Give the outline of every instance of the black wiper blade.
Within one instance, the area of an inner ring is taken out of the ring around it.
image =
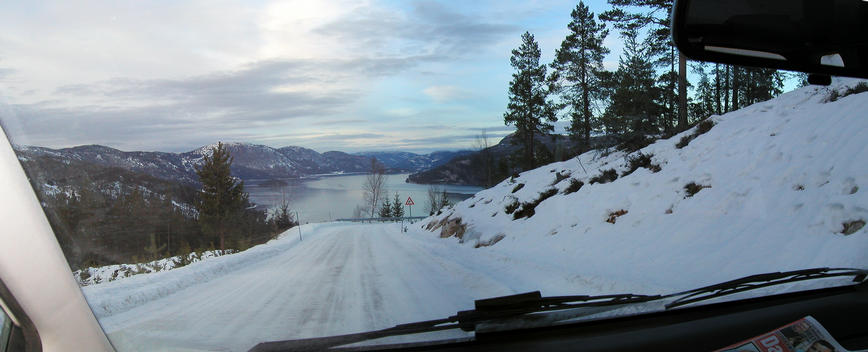
[[[526,293],[480,300],[475,300],[475,310],[460,311],[455,317],[461,329],[467,331],[474,331],[478,323],[489,322],[493,320],[510,319],[533,313],[588,307],[612,306],[652,301],[665,297],[660,295],[641,295],[631,294],[599,295],[595,296],[581,295],[542,297],[540,291],[535,291]]]
[[[443,330],[460,329],[466,331],[474,331],[479,324],[488,322],[518,319],[531,313],[587,307],[619,306],[624,304],[644,302],[665,298],[659,295],[646,295],[624,294],[591,296],[585,295],[543,297],[539,291],[520,294],[476,300],[474,310],[461,311],[447,318],[397,325],[390,328],[360,333],[314,338],[260,343],[249,351],[316,351],[386,337],[424,333]]]
[[[816,268],[800,270],[753,275],[717,284],[677,293],[665,295],[647,295],[625,294],[589,296],[585,295],[542,297],[541,293],[537,291],[507,296],[476,300],[474,309],[460,312],[447,318],[399,325],[386,329],[327,337],[258,343],[251,351],[316,351],[387,337],[416,334],[445,330],[460,329],[466,331],[479,331],[480,325],[493,324],[496,332],[502,328],[531,326],[535,324],[549,324],[598,313],[631,304],[676,298],[663,306],[668,309],[723,296],[764,287],[821,278],[852,276],[854,282],[864,282],[868,276],[868,270],[845,268]],[[546,315],[562,315],[547,320]],[[533,314],[533,313],[558,311],[545,314]],[[491,328],[487,326],[482,330]]]
[[[704,287],[669,295],[667,297],[681,296],[679,298],[664,305],[667,309],[750,290],[787,283],[833,277],[852,276],[854,282],[863,282],[868,276],[868,271],[862,269],[844,268],[815,268],[783,272],[776,272],[753,275]]]
[[[279,341],[263,342],[258,344],[248,351],[252,352],[279,351],[320,351],[340,346],[387,337],[424,333],[445,330],[455,329],[459,327],[452,318],[447,318],[399,325],[389,328],[358,333],[339,335],[324,337]]]

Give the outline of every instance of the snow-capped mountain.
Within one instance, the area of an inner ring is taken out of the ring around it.
[[[23,160],[36,159],[43,157],[61,161],[66,164],[84,167],[88,164],[93,164],[105,167],[115,167],[164,179],[178,181],[182,183],[192,184],[196,183],[195,166],[194,158],[188,157],[184,154],[157,152],[126,152],[100,145],[85,145],[70,148],[56,149],[28,146],[15,146],[19,159]]]
[[[391,152],[387,151],[355,153],[358,155],[375,158],[391,170],[397,172],[417,172],[441,166],[454,158],[466,156],[474,152],[465,149],[460,151],[439,151],[428,154],[418,154],[407,152]]]
[[[390,172],[409,171],[418,171],[444,163],[451,156],[461,155],[461,152],[437,152],[425,155],[395,152],[385,152],[353,154],[336,151],[320,153],[310,149],[294,146],[279,148],[247,143],[227,143],[226,146],[233,158],[232,170],[234,175],[243,179],[289,178],[332,173],[355,173],[366,172],[370,169],[371,157],[376,157]],[[115,167],[164,179],[173,180],[188,184],[196,184],[198,179],[195,172],[196,167],[216,144],[204,146],[185,153],[145,152],[127,152],[100,145],[89,145],[60,149],[26,146],[15,146],[19,156],[22,160],[44,157],[60,160],[68,164],[74,163],[93,164],[105,167]]]

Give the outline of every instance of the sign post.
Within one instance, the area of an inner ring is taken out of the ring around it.
[[[409,208],[409,217],[412,217],[412,205],[414,205],[415,204],[412,199],[412,198],[408,196],[408,198],[406,202],[405,203]]]
[[[299,241],[302,241],[301,226],[300,220],[300,216],[298,215],[298,211],[296,211],[296,216],[297,224],[299,235]]]

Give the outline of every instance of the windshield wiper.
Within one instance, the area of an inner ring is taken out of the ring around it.
[[[661,307],[667,309],[759,288],[801,281],[834,277],[852,276],[854,282],[861,283],[868,277],[868,270],[844,268],[816,268],[800,270],[753,275],[691,290],[665,295],[647,295],[625,294],[589,296],[585,295],[544,297],[537,291],[507,296],[476,300],[474,309],[459,312],[447,318],[399,325],[385,329],[359,333],[326,337],[260,343],[250,351],[314,351],[387,337],[456,329],[476,332],[548,325],[606,311],[617,309],[627,305],[676,298]],[[457,341],[473,339],[468,337]]]
[[[750,290],[788,283],[825,278],[845,276],[853,276],[853,282],[861,283],[865,281],[868,271],[862,269],[842,268],[814,268],[793,271],[768,273],[753,275],[717,284],[669,295],[667,297],[681,296],[679,298],[664,305],[667,309]]]
[[[353,334],[340,335],[328,337],[259,343],[251,351],[313,351],[386,337],[424,333],[443,330],[460,329],[466,331],[476,331],[479,325],[483,323],[516,319],[534,313],[560,310],[598,307],[583,313],[572,313],[571,318],[616,308],[628,304],[657,300],[665,297],[660,295],[646,295],[624,294],[591,296],[585,295],[542,297],[540,290],[526,293],[478,300],[475,301],[475,309],[463,311],[447,318],[398,325],[385,329]]]

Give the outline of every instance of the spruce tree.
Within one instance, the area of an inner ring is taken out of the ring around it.
[[[603,90],[600,83],[600,75],[604,71],[603,60],[610,50],[602,44],[608,33],[604,23],[597,23],[594,15],[582,1],[572,10],[571,15],[572,20],[568,25],[569,32],[556,53],[552,67],[554,71],[552,77],[560,94],[560,107],[566,107],[570,118],[569,132],[575,139],[582,138],[586,148],[590,143],[590,135],[593,128],[594,113],[592,109],[592,101],[603,97]]]
[[[648,40],[647,44],[656,66],[664,67],[668,70],[660,78],[661,84],[658,88],[661,92],[664,121],[663,125],[668,128],[677,123],[677,129],[682,130],[687,128],[686,58],[677,51],[671,39],[670,29],[673,0],[609,0],[612,9],[601,14],[601,19],[611,22],[625,34],[637,35],[643,29],[647,31]]]
[[[394,200],[392,204],[392,217],[399,218],[403,217],[404,215],[404,207],[400,200],[399,194],[396,191],[395,195]]]
[[[701,63],[694,63],[692,68],[694,73],[699,77],[694,93],[695,99],[690,105],[690,116],[694,121],[703,119],[714,114],[716,110],[715,106],[719,104],[713,83],[705,69],[705,64]]]
[[[225,250],[226,238],[235,235],[244,210],[244,205],[248,203],[248,196],[243,190],[243,182],[231,176],[230,168],[233,160],[225,145],[221,143],[211,149],[210,155],[204,155],[202,165],[196,168],[202,187],[197,208],[199,215],[199,222],[204,234],[218,238],[220,250]]]
[[[660,98],[659,90],[655,85],[655,73],[651,62],[648,46],[635,40],[635,36],[626,36],[624,51],[619,61],[619,67],[614,76],[614,87],[609,105],[604,116],[604,124],[608,134],[629,138],[651,134],[658,133],[658,118],[661,110],[659,102]]]
[[[522,36],[522,43],[518,48],[513,50],[510,62],[515,71],[512,76],[509,89],[509,101],[507,110],[504,114],[504,124],[509,125],[515,125],[517,136],[521,142],[524,159],[525,170],[534,169],[536,165],[534,148],[536,143],[535,135],[553,131],[552,122],[556,121],[555,110],[548,99],[550,88],[546,80],[546,65],[539,64],[541,53],[540,49],[532,34],[525,32]]]
[[[392,206],[389,199],[386,197],[382,203],[381,207],[378,214],[380,218],[388,218],[392,217]]]

